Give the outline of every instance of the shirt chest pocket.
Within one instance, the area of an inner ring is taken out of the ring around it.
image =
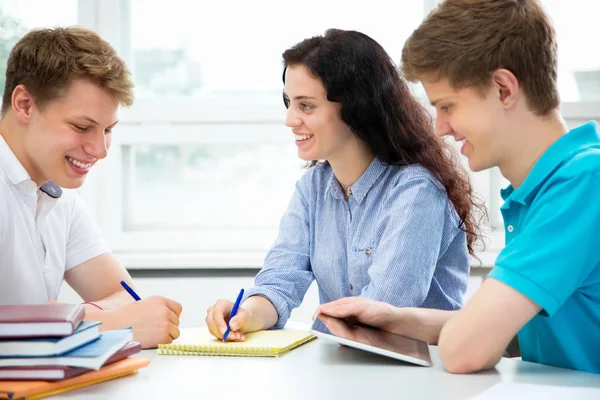
[[[348,266],[348,276],[349,280],[355,289],[364,287],[369,284],[370,280],[368,272],[372,265],[377,252],[375,246],[355,246],[349,255]]]

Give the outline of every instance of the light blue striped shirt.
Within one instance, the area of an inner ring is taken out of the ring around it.
[[[375,158],[363,175],[349,189],[348,202],[328,162],[310,168],[297,183],[295,192],[280,223],[279,235],[266,257],[264,266],[255,279],[255,286],[247,291],[245,297],[260,295],[271,301],[278,313],[279,318],[275,328],[283,327],[293,309],[299,306],[312,281],[316,278],[321,304],[345,297],[358,296],[406,307],[411,306],[453,310],[461,307],[469,276],[469,258],[466,243],[466,235],[459,227],[459,218],[442,185],[421,165],[385,165]]]

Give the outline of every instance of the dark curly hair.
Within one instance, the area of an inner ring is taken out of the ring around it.
[[[452,148],[434,134],[431,116],[413,95],[392,59],[376,41],[361,32],[330,29],[322,36],[316,36],[300,42],[283,53],[284,72],[283,79],[285,84],[285,71],[288,66],[303,65],[321,80],[326,90],[328,100],[341,104],[340,117],[383,163],[404,165],[419,164],[425,167],[441,182],[461,221],[461,229],[466,232],[469,254],[474,255],[474,248],[479,236],[478,220],[477,215],[487,215],[481,201],[475,196],[467,173],[458,163]],[[314,166],[319,161],[313,160],[308,166]],[[285,106],[289,105],[284,95]]]

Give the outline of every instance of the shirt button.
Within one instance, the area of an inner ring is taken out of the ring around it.
[[[508,225],[507,227],[507,231],[510,233],[512,233],[514,230],[514,226],[512,225]]]
[[[349,288],[352,292],[353,289],[353,286],[350,282],[349,287]]]
[[[371,249],[366,249],[365,252],[366,253],[364,254],[371,255],[372,252]]]
[[[351,188],[348,188],[347,191],[347,195],[350,196],[352,195],[352,191]]]

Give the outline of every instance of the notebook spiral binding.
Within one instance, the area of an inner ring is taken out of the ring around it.
[[[228,346],[224,347],[218,346],[204,346],[182,345],[159,345],[157,353],[161,355],[208,356],[250,356],[277,357],[279,354],[272,349],[266,348],[259,348],[235,346]]]

